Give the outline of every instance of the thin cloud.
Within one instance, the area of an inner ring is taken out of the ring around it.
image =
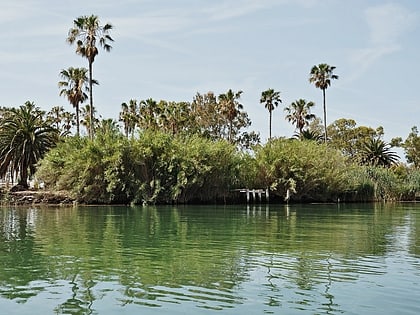
[[[400,42],[400,38],[414,27],[417,21],[417,15],[413,13],[401,5],[389,3],[382,5],[367,8],[365,11],[365,17],[368,27],[369,39],[369,43],[368,47],[354,51],[350,57],[350,63],[358,66],[353,68],[357,70],[348,80],[355,80],[364,74],[372,65],[385,56],[396,52],[402,49]]]

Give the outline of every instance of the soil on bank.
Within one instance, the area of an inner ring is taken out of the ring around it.
[[[11,190],[7,191],[3,190],[0,191],[0,196],[1,204],[6,205],[20,205],[43,204],[57,205],[64,204],[73,204],[74,200],[64,192],[60,192],[44,190],[34,190],[31,189],[27,190],[21,190],[15,191]]]

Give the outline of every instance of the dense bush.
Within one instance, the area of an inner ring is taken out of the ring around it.
[[[273,194],[284,197],[288,189],[292,194],[290,199],[299,201],[310,200],[318,200],[322,201],[333,200],[337,200],[341,192],[346,189],[345,174],[347,166],[346,161],[338,151],[319,144],[313,141],[303,141],[279,138],[280,139],[273,139],[264,146],[257,148],[255,152],[255,164],[254,171],[256,175],[254,185],[265,187],[269,187]]]
[[[144,203],[209,202],[225,198],[237,180],[239,158],[234,146],[226,141],[213,141],[197,136],[178,137],[166,133],[152,132],[145,132],[137,139],[128,139],[115,132],[98,134],[93,141],[83,138],[71,138],[60,144],[46,156],[39,166],[36,177],[52,189],[69,191],[79,202],[94,203]]]

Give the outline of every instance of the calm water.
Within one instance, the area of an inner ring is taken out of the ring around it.
[[[420,314],[420,204],[400,204],[396,205],[330,205],[231,207],[96,207],[58,208],[0,208],[0,314],[258,314]]]

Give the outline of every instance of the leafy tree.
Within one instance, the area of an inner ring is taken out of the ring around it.
[[[341,151],[346,156],[356,162],[360,162],[360,155],[367,141],[373,139],[382,137],[384,133],[381,126],[375,129],[364,126],[357,126],[356,120],[340,118],[327,127],[329,136],[329,145]]]
[[[311,108],[315,105],[313,102],[308,102],[302,98],[291,103],[290,106],[283,109],[287,112],[286,119],[293,124],[297,126],[295,128],[299,130],[299,134],[303,134],[303,128],[309,125],[310,121],[314,119],[315,115],[310,113]]]
[[[418,132],[418,128],[415,126],[413,126],[407,138],[402,145],[405,151],[405,155],[408,162],[413,164],[415,168],[420,168],[420,137]]]
[[[55,146],[58,139],[58,130],[43,118],[44,113],[33,103],[28,101],[19,108],[14,108],[6,109],[3,114],[0,121],[0,176],[5,177],[9,172],[14,172],[18,179],[18,185],[28,188],[28,177],[34,174],[37,162],[41,160],[49,149]]]
[[[94,109],[92,88],[94,83],[93,77],[92,66],[95,59],[99,52],[97,45],[98,43],[105,51],[109,52],[112,47],[108,42],[112,42],[113,40],[109,33],[112,28],[112,25],[108,23],[103,26],[100,25],[100,22],[98,17],[94,15],[82,16],[74,20],[74,26],[69,31],[67,41],[71,44],[76,43],[76,53],[87,59],[89,67],[89,83],[90,115],[90,121],[94,121]],[[93,138],[94,129],[90,128],[90,137]]]
[[[280,92],[276,91],[275,90],[270,88],[270,89],[263,91],[261,95],[260,102],[261,103],[265,103],[265,107],[269,112],[269,139],[271,139],[272,116],[272,112],[282,101],[280,98]]]
[[[234,143],[234,122],[241,112],[244,106],[239,102],[240,96],[241,98],[242,91],[233,92],[230,88],[226,93],[219,95],[218,99],[221,110],[221,113],[225,116],[227,120],[229,125],[228,134],[228,138],[227,138],[230,143]]]
[[[254,187],[269,187],[273,195],[279,196],[284,199],[288,191],[293,192],[291,200],[295,201],[316,200],[336,200],[339,195],[347,188],[346,173],[347,167],[345,158],[336,150],[326,146],[325,144],[320,145],[313,141],[297,141],[293,139],[277,138],[279,139],[273,139],[265,145],[256,148],[255,153],[255,166],[254,170],[255,178]]]
[[[63,80],[58,83],[59,88],[61,88],[60,92],[60,96],[65,96],[68,100],[75,110],[76,116],[76,135],[79,136],[80,132],[80,121],[79,114],[80,110],[79,107],[81,103],[85,101],[88,97],[85,91],[89,91],[87,74],[88,70],[85,68],[75,68],[71,67],[61,71],[60,75]],[[97,80],[92,80],[92,84],[98,84]]]
[[[220,108],[216,96],[213,92],[209,92],[204,94],[197,93],[193,99],[191,106],[192,116],[194,120],[193,124],[199,134],[211,139],[220,139],[224,137],[224,132],[225,120],[220,113]]]
[[[324,141],[327,142],[327,128],[326,105],[326,90],[330,85],[332,80],[340,78],[332,72],[337,68],[324,63],[318,65],[314,65],[311,69],[310,73],[309,82],[314,84],[316,88],[321,89],[323,94],[323,102],[324,124]]]
[[[397,163],[399,159],[399,156],[395,152],[391,151],[389,144],[380,139],[375,138],[369,139],[365,142],[363,147],[361,151],[360,162],[365,165],[378,166],[389,167]]]

